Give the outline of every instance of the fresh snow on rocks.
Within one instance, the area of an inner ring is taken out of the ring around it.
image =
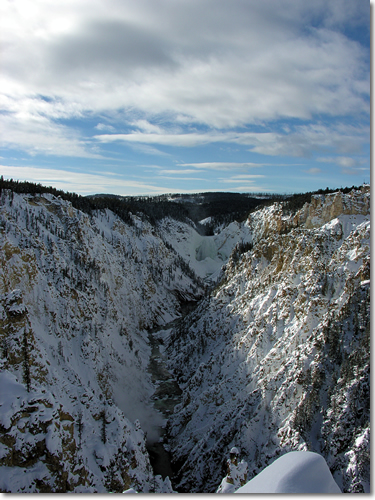
[[[176,221],[170,218],[165,218],[158,224],[158,228],[163,236],[164,240],[168,242],[183,259],[188,262],[190,266],[201,279],[208,278],[214,282],[220,273],[221,268],[227,261],[237,243],[242,242],[250,242],[252,239],[252,233],[247,223],[243,223],[233,222],[216,234],[212,236],[202,236],[191,226],[185,223]]]

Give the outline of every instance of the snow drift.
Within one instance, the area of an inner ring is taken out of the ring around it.
[[[235,491],[235,493],[258,494],[268,493],[297,494],[338,494],[342,492],[335,482],[329,469],[323,457],[316,453],[308,452],[299,452],[297,451],[288,453],[279,458],[261,472],[246,484]]]

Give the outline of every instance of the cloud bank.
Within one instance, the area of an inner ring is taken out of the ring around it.
[[[311,158],[314,154],[334,154],[344,157],[361,154],[368,145],[370,80],[369,63],[369,4],[363,0],[261,0],[157,0],[66,0],[60,3],[49,0],[4,1],[0,7],[3,46],[0,70],[2,141],[4,147],[29,154],[102,160],[122,146],[143,155],[168,156],[172,148],[201,148],[226,144],[257,155]],[[186,163],[190,160],[174,156],[175,162]]]

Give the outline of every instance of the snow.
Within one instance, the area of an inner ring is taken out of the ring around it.
[[[14,485],[17,485],[17,493],[35,493],[33,482],[42,480],[49,485],[52,481],[51,473],[48,469],[45,464],[41,462],[37,462],[33,467],[18,468],[5,466],[1,466],[0,486],[3,492],[14,491]]]
[[[208,217],[199,221],[199,224],[204,225],[211,223],[212,219],[212,217]]]
[[[168,476],[164,480],[161,475],[156,475],[153,480],[153,485],[152,492],[158,494],[164,494],[177,493],[177,492],[173,490],[171,482]],[[122,492],[124,494],[135,494],[139,493],[136,489],[132,488],[130,488]]]
[[[170,218],[166,218],[159,222],[158,228],[163,236],[164,240],[168,241],[177,252],[190,266],[199,277],[204,278],[210,277],[212,281],[217,278],[222,267],[228,260],[231,253],[238,242],[242,242],[246,243],[252,240],[252,234],[250,228],[247,223],[232,222],[218,233],[213,236],[202,236],[192,227],[185,223],[176,221]]]
[[[322,456],[316,453],[305,451],[295,451],[285,454],[279,458],[246,484],[238,489],[235,493],[241,493],[252,494],[257,493],[310,494],[337,494],[342,492],[334,480],[325,460]]]
[[[27,392],[23,384],[17,382],[16,376],[7,371],[2,371],[0,374],[0,406],[1,410],[0,415],[0,422],[3,427],[8,428],[11,426],[11,420],[14,413],[15,405],[19,402],[23,402],[23,400],[27,398]]]
[[[237,457],[239,454],[237,448],[233,447],[230,452],[231,457],[227,462],[227,476],[224,477],[216,493],[226,494],[233,493],[245,482],[247,477],[248,465],[246,461],[242,460],[238,463]],[[234,453],[233,450],[237,450]]]
[[[202,293],[193,279],[183,275],[174,253],[169,250],[151,225],[136,219],[137,227],[127,225],[108,210],[95,213],[91,217],[76,210],[67,202],[48,196],[14,195],[13,200],[3,190],[0,211],[1,221],[6,220],[7,231],[0,231],[1,256],[0,317],[6,337],[1,335],[1,423],[11,434],[19,450],[32,452],[43,447],[68,470],[71,484],[76,483],[80,475],[72,479],[75,465],[80,462],[94,491],[105,492],[103,468],[122,455],[122,469],[131,461],[133,465],[128,472],[135,484],[146,491],[152,473],[145,447],[145,433],[141,430],[135,430],[131,422],[139,418],[144,431],[152,433],[163,421],[149,402],[155,389],[147,370],[150,353],[146,328],[176,318],[179,313],[175,290],[189,297]],[[23,341],[26,335],[30,355],[31,389],[29,394],[24,384]],[[25,477],[30,472],[28,492],[37,492],[36,475],[25,468]],[[19,463],[14,469],[12,492],[19,491],[22,486],[18,478]],[[105,451],[102,447],[102,411],[106,413],[106,436]],[[23,411],[32,399],[36,401],[34,412],[29,415]],[[6,491],[10,482],[0,473],[0,487]],[[1,453],[9,463],[10,449],[2,448]],[[51,389],[54,395],[47,400],[47,389]],[[53,489],[55,478],[50,477],[48,482]],[[41,456],[40,463],[50,458]],[[75,485],[76,489],[87,487]]]
[[[205,238],[200,245],[196,250],[196,260],[198,261],[202,261],[206,259],[207,258],[214,260],[216,259],[218,255],[217,248],[213,239],[209,237],[210,238]]]

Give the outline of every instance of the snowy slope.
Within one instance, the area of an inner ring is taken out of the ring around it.
[[[149,439],[157,439],[156,428],[162,420],[149,403],[154,387],[147,369],[150,353],[146,329],[167,322],[179,315],[179,297],[197,299],[203,290],[198,279],[180,268],[184,263],[172,249],[167,247],[151,225],[134,216],[132,225],[126,225],[109,210],[88,215],[73,208],[70,203],[49,195],[29,196],[3,191],[1,196],[0,317],[1,365],[4,387],[10,389],[2,393],[1,422],[1,454],[0,489],[4,491],[121,491],[131,484],[145,492],[150,488],[152,473],[145,447],[145,430]],[[140,419],[142,429],[133,421]]]
[[[284,494],[338,494],[342,492],[335,482],[323,457],[316,453],[299,451],[301,452],[290,452],[279,458],[246,484],[235,491],[235,493],[242,494],[254,494],[258,493],[265,494],[275,493]]]
[[[337,483],[343,491],[369,491],[369,437],[370,233],[369,186],[345,195],[341,193],[317,197],[294,216],[284,216],[281,205],[276,204],[251,214],[247,223],[253,234],[254,248],[241,254],[234,254],[227,266],[222,282],[180,326],[170,337],[168,349],[171,369],[175,370],[184,391],[182,404],[176,407],[169,423],[170,445],[174,460],[180,470],[178,487],[186,491],[215,491],[223,474],[223,460],[232,446],[238,446],[249,465],[250,478],[283,453],[293,450],[312,450],[324,456]]]

